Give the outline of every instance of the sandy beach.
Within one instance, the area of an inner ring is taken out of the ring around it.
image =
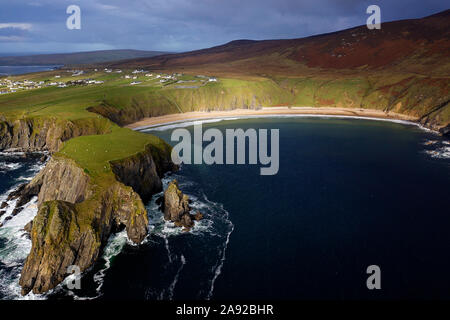
[[[350,116],[374,118],[392,119],[412,121],[418,120],[417,118],[401,114],[390,112],[387,113],[380,110],[355,108],[300,107],[268,107],[257,110],[241,109],[236,109],[228,111],[196,112],[190,112],[160,116],[156,117],[145,118],[139,121],[125,126],[128,128],[134,129],[154,126],[177,122],[181,122],[191,120],[209,119],[231,117],[238,117],[266,115],[293,115],[297,114],[308,115],[322,115],[345,116]]]

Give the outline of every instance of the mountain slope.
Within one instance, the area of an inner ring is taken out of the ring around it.
[[[242,40],[234,41],[217,47],[178,54],[163,55],[151,58],[134,59],[110,64],[111,66],[132,67],[138,66],[154,69],[201,69],[207,65],[216,72],[250,74],[279,74],[300,75],[305,68],[318,68],[331,70],[346,69],[355,71],[389,69],[439,75],[448,75],[450,70],[449,62],[450,42],[450,9],[428,17],[383,23],[381,30],[369,30],[365,25],[337,32],[305,38],[285,40],[266,40],[262,41]]]
[[[104,64],[110,67],[131,68],[143,68],[155,71],[210,75],[257,82],[268,81],[273,82],[269,87],[278,86],[280,92],[279,97],[273,97],[273,91],[256,90],[249,97],[252,105],[268,105],[261,97],[268,97],[269,101],[280,101],[274,105],[365,108],[401,113],[414,117],[427,126],[437,129],[450,124],[450,9],[424,18],[382,23],[380,30],[369,30],[365,25],[331,33],[299,39],[254,41],[250,40],[238,40],[216,47],[184,53],[164,55],[156,57],[126,60]],[[236,89],[232,92],[218,84],[216,94],[228,94],[231,100],[239,96],[240,89]],[[178,105],[193,104],[187,94],[185,98],[177,100]],[[202,99],[202,104],[211,103],[214,110],[214,101]]]
[[[57,65],[67,65],[99,63],[110,61],[146,57],[151,57],[167,53],[166,52],[154,51],[128,50],[101,50],[103,51],[80,52],[72,53],[50,54],[45,54],[25,56],[18,56],[0,57],[0,65]]]

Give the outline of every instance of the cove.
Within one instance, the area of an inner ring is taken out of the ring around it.
[[[448,184],[450,180],[450,164],[448,158],[433,157],[431,153],[446,147],[446,142],[436,135],[414,126],[388,122],[348,119],[306,118],[269,118],[226,121],[204,124],[204,129],[214,128],[223,131],[234,128],[280,129],[280,169],[277,175],[259,176],[259,167],[252,165],[182,165],[180,171],[164,178],[165,187],[172,179],[177,179],[181,190],[192,199],[192,207],[204,213],[204,219],[187,234],[166,223],[162,218],[157,195],[147,204],[150,223],[150,237],[139,248],[128,244],[120,234],[106,247],[108,264],[101,261],[82,281],[80,296],[97,296],[95,289],[101,286],[99,299],[214,299],[357,299],[450,298],[448,289],[450,285],[448,252],[450,247],[448,204]],[[371,265],[379,265],[381,274],[381,290],[368,290],[366,269]],[[167,131],[150,131],[169,142],[173,127]],[[103,269],[101,278],[93,276]]]

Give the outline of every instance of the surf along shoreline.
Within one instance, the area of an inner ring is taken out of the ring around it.
[[[252,117],[301,115],[308,116],[333,116],[348,118],[363,118],[374,120],[399,121],[423,127],[417,122],[419,118],[402,114],[373,109],[349,108],[317,107],[264,107],[258,110],[246,109],[235,109],[227,111],[219,111],[203,112],[199,111],[165,115],[161,116],[144,118],[136,122],[126,125],[125,127],[138,131],[169,124],[181,123],[189,121],[195,121],[215,119],[240,118]],[[426,130],[435,131],[430,129]]]

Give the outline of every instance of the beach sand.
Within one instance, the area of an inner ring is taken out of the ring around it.
[[[258,110],[246,109],[237,109],[226,111],[196,112],[190,112],[146,118],[126,126],[128,128],[134,129],[154,126],[171,123],[192,120],[208,119],[232,117],[268,115],[294,115],[298,114],[307,115],[323,115],[346,116],[350,116],[374,118],[393,119],[400,120],[413,121],[417,120],[417,118],[401,114],[390,112],[387,113],[380,110],[371,109],[351,108],[316,107],[267,107]]]

